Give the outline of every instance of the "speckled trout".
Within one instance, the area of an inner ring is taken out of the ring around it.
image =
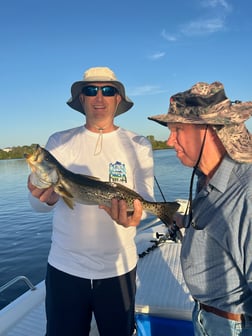
[[[110,207],[113,198],[126,200],[128,211],[133,211],[133,201],[138,198],[142,203],[143,209],[147,212],[156,215],[162,222],[168,226],[172,223],[174,214],[178,209],[180,205],[176,202],[149,202],[142,197],[136,192],[119,183],[103,181],[96,177],[74,173],[62,166],[50,152],[38,145],[36,145],[35,151],[31,154],[24,154],[25,158],[31,169],[32,184],[41,189],[47,188],[53,186],[55,192],[60,195],[68,206],[73,209],[75,203],[87,204],[88,205],[104,205]]]

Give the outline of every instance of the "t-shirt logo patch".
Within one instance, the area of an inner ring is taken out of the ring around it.
[[[114,162],[116,163],[110,163],[109,166],[109,181],[112,182],[122,182],[127,183],[126,169],[125,164],[122,163],[118,161]]]

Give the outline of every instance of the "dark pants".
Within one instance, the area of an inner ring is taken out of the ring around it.
[[[133,334],[134,330],[134,312],[136,287],[135,283],[136,273],[136,269],[122,276],[98,280],[93,280],[85,279],[70,275],[56,269],[48,264],[46,279],[46,298],[47,336],[88,336],[93,312],[95,317],[100,336],[129,336]]]

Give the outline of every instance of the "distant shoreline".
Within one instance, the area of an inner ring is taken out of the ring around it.
[[[21,146],[8,148],[1,150],[0,148],[0,160],[19,159],[20,159],[24,158],[24,154],[26,153],[30,153],[34,152],[36,145],[37,144],[33,144],[29,146]],[[151,143],[153,151],[157,150],[172,149],[172,147],[168,147],[166,143],[166,141],[160,141],[156,140],[151,136],[146,137],[148,138]]]

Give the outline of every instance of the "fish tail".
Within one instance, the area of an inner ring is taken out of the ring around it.
[[[159,219],[167,226],[169,227],[173,222],[173,217],[176,211],[179,209],[180,205],[179,203],[175,202],[159,202],[161,203],[157,203],[157,212],[156,214]]]

